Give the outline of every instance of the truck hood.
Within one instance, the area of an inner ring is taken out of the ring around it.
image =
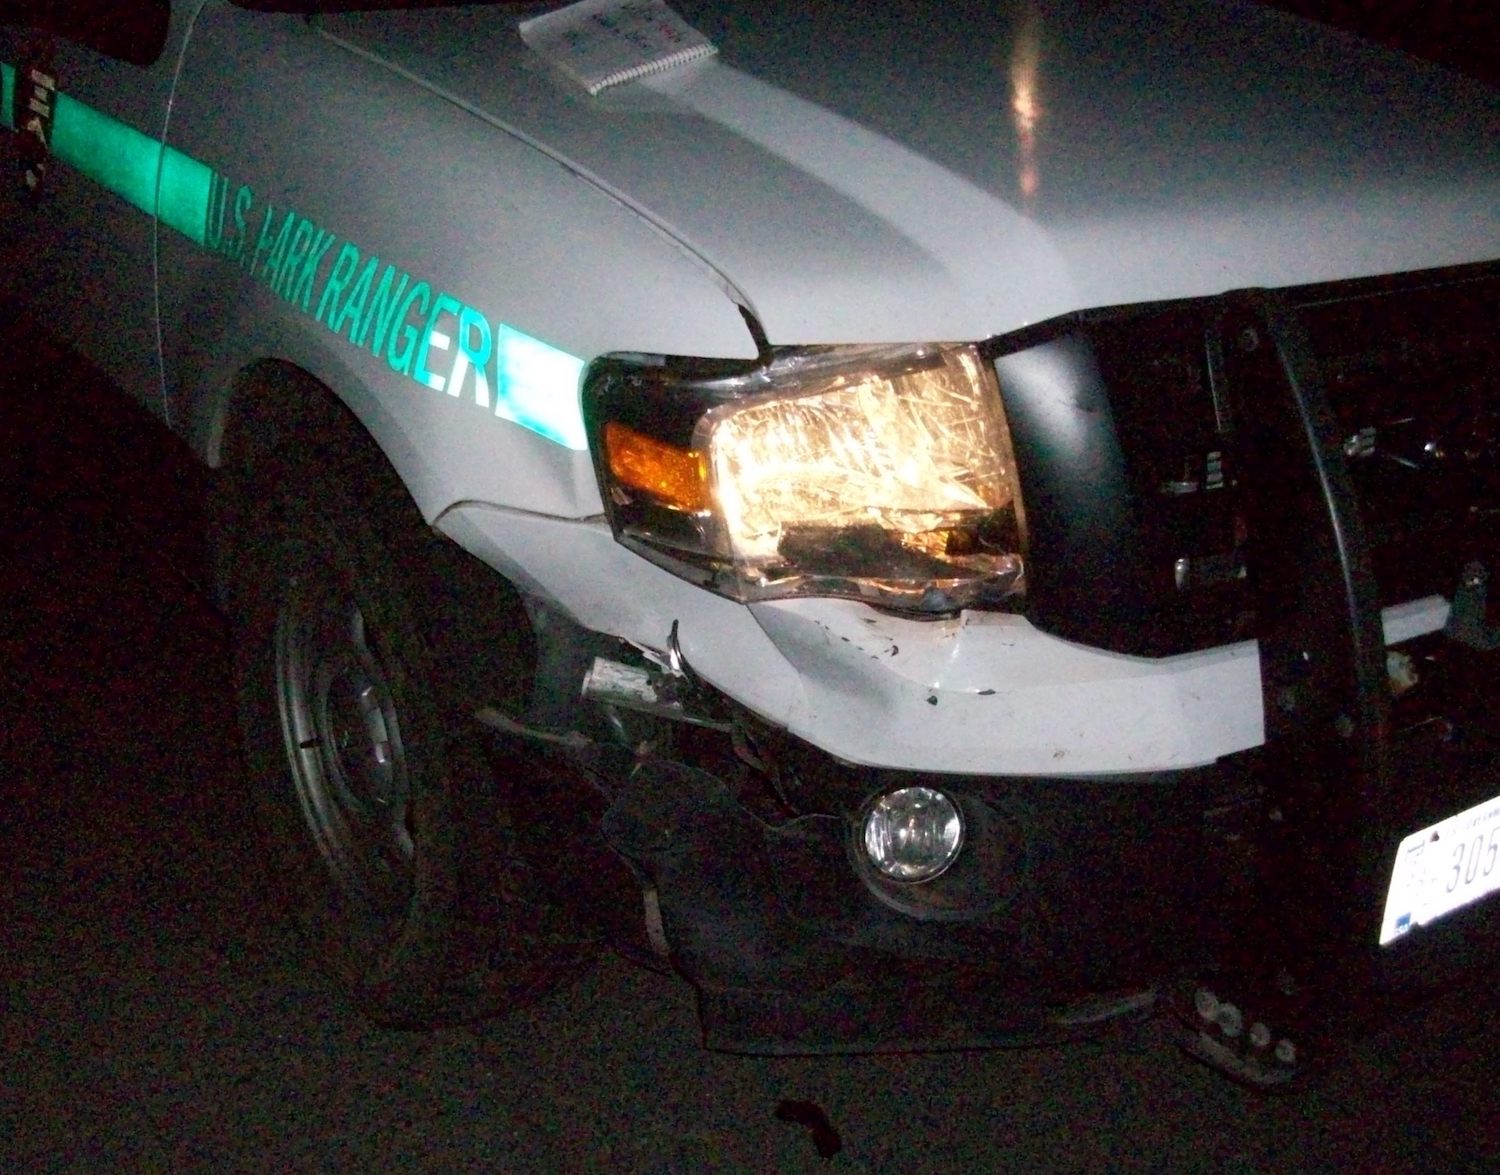
[[[981,338],[1081,308],[1394,272],[1500,257],[1500,95],[1477,82],[1314,23],[1251,5],[1192,0],[1102,4],[952,0],[948,3],[680,0],[674,7],[719,47],[718,56],[590,96],[523,44],[517,6],[346,15],[321,19],[323,33],[533,144],[635,210],[704,262],[777,344]]]

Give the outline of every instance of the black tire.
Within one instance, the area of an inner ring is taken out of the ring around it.
[[[294,375],[272,373],[230,435],[215,508],[220,589],[235,639],[233,673],[246,760],[277,894],[289,908],[310,951],[367,1015],[386,1025],[423,1026],[474,1019],[520,1007],[576,968],[586,950],[581,942],[560,943],[549,911],[509,892],[510,845],[500,798],[471,716],[479,703],[521,709],[529,689],[533,649],[522,603],[499,578],[427,528],[383,456],[341,404]]]

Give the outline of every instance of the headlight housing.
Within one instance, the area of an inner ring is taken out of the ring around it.
[[[993,368],[970,346],[875,347],[778,351],[769,362],[752,366],[650,358],[612,358],[594,363],[585,382],[585,415],[604,499],[617,537],[650,558],[727,596],[744,601],[793,596],[844,596],[913,612],[939,613],[1011,599],[1024,591],[1024,515],[1007,425]]]

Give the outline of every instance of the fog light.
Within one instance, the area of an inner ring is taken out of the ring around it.
[[[893,880],[905,882],[927,881],[941,874],[956,858],[963,840],[963,821],[957,806],[942,792],[927,787],[908,787],[885,793],[872,803],[863,820],[863,844],[867,857],[880,874]]]

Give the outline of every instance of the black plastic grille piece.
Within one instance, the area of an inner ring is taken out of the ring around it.
[[[1382,278],[1095,311],[1067,317],[991,344],[1010,420],[1031,528],[1028,613],[1037,626],[1084,643],[1137,655],[1163,656],[1254,637],[1259,629],[1249,502],[1274,471],[1256,467],[1244,450],[1246,415],[1276,389],[1277,374],[1263,389],[1235,389],[1227,372],[1257,323],[1243,311],[1270,296],[1306,342],[1306,379],[1318,382],[1339,434],[1333,461],[1345,463],[1381,606],[1453,592],[1462,568],[1473,560],[1500,569],[1500,279],[1500,263]]]
[[[1500,522],[1500,274],[1490,271],[1308,288],[1289,292],[1320,368],[1326,392],[1344,437],[1343,448],[1367,533],[1382,605],[1434,594],[1452,595],[1462,566],[1473,559],[1496,567],[1496,524]]]

